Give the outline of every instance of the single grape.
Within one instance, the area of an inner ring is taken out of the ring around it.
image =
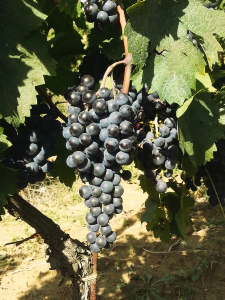
[[[74,138],[73,136],[69,138],[68,142],[72,149],[75,149],[79,147],[80,143],[79,138],[75,137]]]
[[[109,220],[108,214],[107,216],[105,213],[100,214],[97,218],[97,223],[101,226],[106,226],[108,224]]]
[[[45,160],[46,162],[47,156],[44,151],[40,151],[33,159],[33,161],[37,163],[38,164],[42,164]]]
[[[78,166],[77,169],[79,172],[87,172],[91,169],[92,165],[90,159],[86,158],[84,163],[83,164]]]
[[[100,177],[104,175],[105,173],[105,169],[106,169],[104,165],[101,163],[98,163],[94,164],[94,167],[93,172],[94,176]]]
[[[100,98],[96,100],[95,100],[93,104],[92,103],[92,108],[96,113],[100,114],[104,114],[107,109],[107,105],[105,100],[104,99],[100,99]]]
[[[128,163],[130,158],[129,154],[122,151],[119,151],[116,155],[116,162],[119,164],[123,165]]]
[[[134,117],[134,112],[131,106],[127,105],[122,105],[119,110],[119,111],[121,114],[125,119],[129,119]]]
[[[95,224],[88,224],[87,226],[89,230],[93,232],[97,232],[98,231],[100,226],[99,225],[98,223],[93,223]]]
[[[69,106],[68,111],[69,114],[79,114],[81,112],[81,108],[79,107],[73,106]]]
[[[91,156],[95,155],[98,151],[98,144],[95,142],[91,142],[93,143],[89,145],[91,146],[86,147],[85,151],[87,156],[87,153],[90,157]]]
[[[76,105],[80,103],[81,101],[81,95],[75,91],[71,89],[69,89],[65,92],[64,97],[70,104],[75,106]]]
[[[120,123],[120,129],[122,134],[127,135],[131,134],[133,131],[133,127],[131,122],[130,124],[130,122],[126,120]]]
[[[107,138],[108,140],[108,133],[107,128],[103,128],[103,130],[102,128],[99,134],[99,137],[100,141],[104,142]]]
[[[113,204],[115,208],[120,207],[122,205],[123,201],[121,197],[114,197],[113,200]]]
[[[105,205],[110,204],[112,200],[112,196],[110,194],[102,193],[99,199],[100,203]]]
[[[122,186],[120,185],[116,185],[118,186],[114,186],[113,197],[118,197],[122,196],[122,195],[124,192],[124,190]]]
[[[37,163],[35,162],[29,162],[31,163],[27,164],[26,169],[29,175],[34,175],[38,173],[39,169],[39,167]]]
[[[108,238],[106,238],[108,242],[112,243],[116,240],[117,236],[115,232],[113,232],[108,236],[106,237]]]
[[[103,7],[102,6],[103,11],[108,12],[106,13],[110,14],[116,11],[116,7],[117,7],[116,3],[110,0],[106,0],[108,1],[104,2]]]
[[[90,187],[86,185],[84,185],[79,189],[79,193],[82,198],[87,199],[91,197],[91,192],[92,192]]]
[[[94,87],[94,78],[92,76],[88,75],[84,75],[80,80],[80,83],[86,86],[91,89],[92,88]]]
[[[116,101],[112,99],[112,100],[107,101],[107,105],[108,111],[111,115],[112,112],[114,112],[118,111],[119,107],[119,105]]]
[[[91,244],[94,243],[95,243],[97,237],[95,233],[93,232],[89,232],[86,236],[86,241]]]
[[[102,192],[100,188],[101,187],[95,186],[93,187],[92,188],[92,194],[93,196],[98,198],[99,197],[101,196]]]
[[[93,177],[91,181],[92,184],[96,186],[100,186],[102,183],[103,182],[103,178],[95,177]]]
[[[99,92],[99,96],[104,99],[107,99],[110,95],[110,90],[108,88],[104,87],[102,88],[100,88]],[[108,14],[102,11],[101,10],[98,14],[98,16],[101,12],[103,16],[104,15],[107,15],[106,23],[108,19]],[[101,22],[100,19],[99,21]]]
[[[158,166],[162,165],[165,161],[165,156],[161,155],[154,155],[153,159],[153,163]]]
[[[170,131],[168,127],[167,126],[163,126],[159,128],[159,132],[160,132],[162,137],[168,137],[170,135]]]
[[[108,181],[103,181],[103,182],[100,187],[103,193],[107,193],[109,194],[113,192],[114,187],[112,182]]]
[[[154,142],[155,146],[160,147],[164,145],[165,141],[165,139],[161,137],[159,137],[155,139]]]
[[[107,226],[102,226],[100,229],[101,234],[105,236],[107,236],[111,234],[112,230],[110,225],[105,225]]]
[[[118,140],[115,138],[107,138],[105,141],[105,146],[108,152],[114,152],[118,150],[119,146]]]
[[[129,99],[127,94],[120,92],[122,93],[118,93],[115,98],[115,99],[119,105],[120,106],[125,105],[129,103]]]
[[[112,14],[114,15],[109,15],[109,23],[111,24],[115,24],[116,23],[118,19],[118,15],[116,14]]]
[[[95,122],[99,122],[100,120],[100,115],[96,113],[93,109],[90,109],[89,112],[91,116],[93,121]]]
[[[27,132],[26,137],[29,142],[33,143],[37,143],[41,141],[43,136],[43,134],[37,129],[32,129],[34,130],[29,130],[31,131]]]
[[[113,179],[114,175],[113,171],[110,169],[106,169],[105,175],[104,178],[105,181],[111,181]]]
[[[118,207],[115,207],[115,209],[114,213],[116,214],[120,214],[123,210],[123,206],[122,205]]]
[[[81,84],[76,88],[79,93],[83,95],[88,89],[88,87],[86,85],[82,84]]]
[[[85,218],[88,224],[91,224],[89,225],[95,224],[97,219],[89,212],[88,212]]]
[[[132,142],[128,139],[122,139],[119,144],[119,149],[124,152],[129,152],[132,148]]]
[[[100,120],[100,125],[102,128],[106,128],[111,124],[109,119],[108,115],[104,115]]]
[[[91,251],[97,253],[99,253],[101,250],[102,249],[98,247],[96,243],[92,243],[94,244],[90,244]]]
[[[165,161],[165,168],[169,170],[170,170],[174,169],[176,165],[176,161],[175,160],[171,158],[171,159]]]
[[[109,205],[104,205],[103,210],[104,213],[108,215],[110,215],[114,212],[115,208],[113,204],[107,204]]]
[[[107,242],[106,238],[102,236],[98,236],[96,239],[96,245],[100,248],[104,248],[106,246]]]
[[[119,184],[121,180],[121,178],[119,174],[114,174],[114,177],[112,182],[114,186],[116,185],[120,185]]]
[[[119,126],[115,124],[110,124],[107,128],[108,133],[108,137],[112,137],[114,138],[118,136],[120,131],[119,130]]]
[[[74,162],[73,155],[71,155],[67,157],[66,162],[67,166],[71,168],[76,168],[77,166],[78,165]]]
[[[160,193],[165,193],[167,189],[167,184],[165,182],[159,181],[158,181],[156,185],[156,190]]]
[[[71,135],[75,137],[79,137],[83,131],[83,128],[81,124],[77,123],[74,123],[70,125],[69,129],[70,135],[71,133],[70,137],[68,134],[68,137],[64,135],[62,135],[66,138],[70,138]]]
[[[97,206],[93,207],[90,208],[90,212],[94,217],[98,217],[102,211],[101,207]]]
[[[109,117],[109,119],[111,123],[111,124],[115,124],[118,125],[123,121],[123,117],[121,113],[117,111],[115,111],[111,113]]]
[[[92,119],[92,118],[91,114],[87,111],[83,111],[79,114],[78,119],[80,123],[80,124],[85,125],[87,125],[91,123]],[[72,123],[71,127],[73,125]]]
[[[30,156],[34,156],[38,153],[39,149],[38,145],[34,143],[28,143],[30,144],[26,144],[24,148],[24,152],[28,155]]]
[[[84,146],[86,147],[90,145],[92,142],[91,136],[87,133],[82,133],[79,138],[80,143]]]
[[[95,92],[90,90],[86,90],[88,91],[85,91],[82,97],[83,102],[90,105],[91,104],[97,99],[97,96]]]
[[[122,176],[123,180],[127,181],[131,179],[132,177],[132,173],[128,170],[123,170],[122,175],[121,173],[121,178]]]

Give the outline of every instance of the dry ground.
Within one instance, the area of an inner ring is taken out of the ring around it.
[[[196,198],[196,205],[191,213],[194,224],[193,228],[188,228],[186,243],[180,242],[172,247],[170,253],[165,254],[171,245],[163,243],[158,239],[154,238],[153,234],[146,231],[145,224],[141,224],[140,218],[144,210],[144,205],[147,195],[142,192],[135,183],[130,184],[123,182],[125,192],[123,197],[124,201],[124,212],[111,220],[112,228],[116,231],[118,238],[112,249],[102,251],[98,260],[98,300],[113,299],[138,299],[133,292],[133,288],[139,286],[144,291],[144,286],[138,278],[150,272],[153,276],[152,283],[167,274],[172,274],[175,278],[171,282],[159,283],[155,285],[161,292],[161,296],[170,300],[186,300],[190,299],[205,300],[225,300],[225,224],[220,209],[211,207],[203,196]],[[34,234],[34,230],[20,220],[15,221],[10,215],[6,214],[0,224],[1,231],[0,242],[0,300],[29,300],[33,299],[38,300],[67,300],[71,299],[70,281],[62,278],[58,272],[49,270],[49,266],[45,258],[45,246],[40,238],[33,239],[17,247],[14,245],[4,246],[5,242],[15,241]],[[29,186],[22,194],[27,200],[52,219],[66,232],[75,238],[85,241],[87,230],[84,217],[88,210],[84,205],[82,200],[78,195],[78,189],[83,184],[79,181],[75,183],[72,189],[67,188],[56,180],[49,178],[45,183],[37,186]],[[132,284],[126,287],[130,294],[118,287],[123,282]]]

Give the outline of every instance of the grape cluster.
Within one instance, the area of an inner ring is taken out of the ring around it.
[[[178,150],[179,150],[178,145],[176,123],[176,116],[175,112],[178,106],[174,105],[169,105],[165,99],[162,103],[156,91],[153,93],[148,94],[148,88],[144,87],[137,95],[133,92],[129,92],[129,95],[134,97],[132,107],[136,108],[137,112],[138,120],[135,125],[137,135],[137,139],[140,144],[137,155],[138,160],[142,163],[145,173],[146,178],[152,180],[155,185],[156,189],[159,193],[165,193],[167,189],[167,185],[164,181],[164,177],[168,178],[172,176],[173,170],[176,166]]]
[[[219,203],[214,188],[215,187],[218,196],[222,205],[225,206],[225,140],[222,139],[216,143],[217,149],[214,153],[214,157],[211,161],[206,163],[205,168],[204,166],[200,166],[197,172],[193,178],[185,177],[184,179],[187,188],[193,190],[191,191],[196,191],[198,186],[201,186],[201,178],[203,178],[205,185],[208,189],[207,194],[209,197],[209,202],[212,206],[216,206]],[[212,184],[213,181],[213,186]]]
[[[85,11],[87,21],[91,23],[94,23],[94,28],[100,32],[105,32],[107,29],[109,24],[114,24],[116,23],[118,19],[118,15],[116,11],[117,7],[116,3],[110,0],[103,1],[95,0],[88,0],[84,2],[84,13]]]
[[[17,175],[18,181],[17,185],[18,189],[24,189],[29,183],[34,184],[44,180],[47,173],[51,171],[53,167],[53,163],[48,160],[48,156],[54,146],[54,131],[62,131],[61,123],[57,120],[58,114],[57,110],[53,108],[49,108],[48,104],[41,102],[41,97],[37,96],[38,104],[32,106],[30,113],[30,117],[26,117],[25,124],[20,124],[16,132],[15,128],[11,126],[6,126],[6,130],[3,132],[7,135],[7,139],[12,143],[12,147],[10,147],[8,154],[1,162],[7,167],[19,170]]]
[[[65,92],[64,97],[70,104],[68,111],[69,114],[67,126],[63,128],[63,135],[66,140],[66,148],[74,152],[67,159],[67,165],[72,168],[76,168],[80,173],[81,180],[89,185],[82,186],[79,192],[84,199],[84,204],[91,209],[86,217],[88,227],[91,232],[87,236],[87,240],[91,245],[92,251],[99,253],[100,249],[109,247],[116,240],[116,234],[111,231],[111,227],[108,223],[114,214],[118,214],[122,212],[123,206],[121,197],[124,191],[120,183],[121,177],[127,180],[132,176],[128,170],[121,173],[121,166],[131,164],[133,160],[133,155],[136,149],[136,135],[134,131],[133,125],[137,116],[136,109],[130,105],[132,102],[127,94],[120,92],[118,88],[114,90],[115,94],[107,88],[100,88],[98,99],[96,94],[92,89],[94,85],[94,80],[90,75],[86,75],[81,78],[80,86],[70,88]],[[102,235],[97,237],[94,232],[98,230],[100,226]]]

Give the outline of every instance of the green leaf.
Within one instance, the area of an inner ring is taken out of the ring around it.
[[[2,164],[0,162],[0,183],[1,181],[0,190],[0,215],[3,215],[4,213],[3,204],[4,206],[7,202],[6,198],[9,194],[13,194],[16,193],[17,189],[17,170],[14,170],[6,167]]]
[[[159,282],[170,281],[176,278],[171,274],[168,274],[162,277],[158,280],[155,282]]]
[[[1,127],[0,128],[0,153],[4,151],[9,147],[12,145],[10,141],[8,141],[6,135],[3,134],[4,129]]]
[[[206,8],[196,0],[192,0],[188,1],[184,0],[178,1],[171,0],[165,1],[153,0],[151,1],[140,1],[128,8],[127,11],[130,17],[130,24],[126,26],[132,29],[127,29],[128,41],[142,36],[151,41],[150,51],[151,55],[146,67],[142,72],[136,73],[132,78],[139,87],[145,83],[151,86],[152,91],[157,90],[161,99],[165,99],[170,103],[177,102],[180,106],[187,99],[191,97],[191,90],[196,90],[196,85],[195,74],[199,73],[204,76],[205,64],[202,52],[185,36],[188,29],[198,38],[211,68],[213,61],[218,61],[218,52],[223,50],[222,49],[214,34],[215,33],[224,38],[225,17],[224,13],[220,11],[213,11]],[[138,56],[139,49],[134,49],[134,57]],[[213,26],[208,29],[209,19]],[[159,54],[153,54],[155,48]]]
[[[158,203],[159,201],[159,194],[156,190],[154,185],[152,181],[147,179],[145,175],[140,175],[138,179],[140,182],[139,184],[144,194],[145,193],[147,192],[149,196],[149,200],[150,199],[154,202]]]
[[[196,165],[194,165],[189,156],[186,152],[185,152],[182,157],[182,170],[185,171],[187,176],[190,177],[194,176],[196,173],[198,169]]]
[[[54,167],[52,171],[50,172],[52,176],[57,177],[59,177],[60,182],[61,182],[70,187],[72,187],[73,184],[76,178],[75,177],[74,169],[70,168],[66,165],[66,158],[71,154],[70,151],[66,149],[65,145],[65,141],[61,134],[56,133],[55,136],[55,142],[54,149],[51,154],[51,156],[57,156],[56,160],[54,163]]]
[[[180,210],[176,213],[175,218],[176,222],[182,238],[185,240],[185,227],[184,212],[181,210]]]
[[[183,187],[179,185],[177,181],[173,179],[169,179],[168,183],[167,184],[168,188],[169,188],[173,189],[176,194],[180,196],[181,196],[183,192],[182,188]]]
[[[119,27],[115,26],[109,26],[109,27],[106,32],[102,33],[101,33],[97,31],[93,28],[88,36],[89,46],[87,50],[92,52],[96,52],[100,48],[101,53],[105,54],[106,55],[108,59],[112,59],[116,61],[120,60],[121,59],[124,52],[123,42],[121,38],[121,30]]]
[[[152,277],[152,275],[153,274],[149,273],[144,275],[147,277],[148,284],[149,286],[149,283]]]
[[[62,32],[49,41],[49,45],[51,46],[50,53],[54,58],[57,62],[65,58],[66,57],[73,57],[76,55],[83,55],[87,52],[84,49],[84,45],[81,40],[82,40],[82,36],[77,32],[73,30],[73,33],[62,33]]]
[[[212,93],[216,92],[216,90],[212,85],[214,81],[212,83],[212,80],[208,73],[204,74],[204,75],[197,73],[196,74],[196,91],[194,91],[194,93],[195,95],[197,91],[203,91]]]
[[[59,6],[60,11],[64,11],[65,10],[67,14],[68,14],[73,17],[78,16],[80,16],[81,10],[81,1],[79,0],[76,1],[72,0],[58,0]]]
[[[0,51],[0,72],[1,76],[0,87],[0,114],[4,117],[8,117],[16,114],[18,104],[17,100],[20,96],[20,93],[26,89],[25,85],[29,82],[29,86],[27,87],[30,91],[30,85],[32,85],[34,91],[34,83],[31,77],[27,79],[31,71],[29,62],[27,61],[33,56],[35,56],[36,50],[35,48],[29,49],[30,52],[27,60],[21,58],[22,53],[18,50],[23,44],[23,39],[33,30],[40,26],[43,21],[46,17],[46,15],[39,11],[38,4],[31,0],[9,0],[1,2],[1,10],[0,14],[1,24],[1,31],[0,42],[1,46]],[[34,99],[34,95],[32,93],[26,101],[31,101],[30,98]],[[29,107],[30,103],[28,103],[25,107]],[[20,17],[25,16],[27,17]]]
[[[79,75],[77,72],[75,72],[69,71],[61,68],[57,68],[56,71],[57,76],[44,76],[45,82],[45,87],[46,87],[55,94],[58,95],[63,95],[69,86],[74,86]]]
[[[128,51],[133,54],[133,62],[137,65],[137,69],[141,69],[145,64],[148,54],[149,38],[137,33],[134,34],[130,23],[129,22],[125,28],[125,30],[124,34],[129,37],[128,42]]]
[[[158,206],[157,203],[154,203],[148,198],[145,203],[145,211],[143,215],[141,216],[141,220],[142,224],[143,222],[150,223],[152,220],[152,218]]]
[[[182,107],[177,110],[178,124],[179,144],[184,154],[186,151],[195,167],[205,163],[213,158],[213,151],[216,151],[216,147],[214,143],[219,139],[224,136],[225,128],[223,124],[224,120],[224,116],[220,110],[217,103],[211,100],[211,95],[207,93],[198,93],[193,97],[186,101]]]

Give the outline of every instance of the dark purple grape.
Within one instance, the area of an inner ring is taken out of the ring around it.
[[[89,89],[90,87],[90,89],[94,87],[94,78],[92,76],[88,75],[85,75],[81,78],[80,83],[86,85]]]
[[[96,240],[96,243],[99,248],[104,248],[106,246],[107,242],[106,238],[102,236],[98,236]]]
[[[103,114],[105,113],[107,109],[107,105],[105,100],[103,99],[97,99],[97,101],[96,99],[92,105],[92,109],[98,114]]]
[[[91,188],[89,187],[90,186],[84,185],[79,189],[79,193],[82,198],[87,199],[91,197]]]
[[[90,105],[91,104],[97,99],[97,96],[95,92],[90,90],[86,90],[88,91],[85,91],[82,98],[83,102]]]
[[[97,219],[98,224],[101,226],[106,226],[108,224],[109,220],[108,214],[107,216],[105,213],[103,213],[99,215]]]
[[[97,237],[95,233],[93,232],[89,232],[86,236],[86,241],[91,244],[94,243],[95,243]]]

